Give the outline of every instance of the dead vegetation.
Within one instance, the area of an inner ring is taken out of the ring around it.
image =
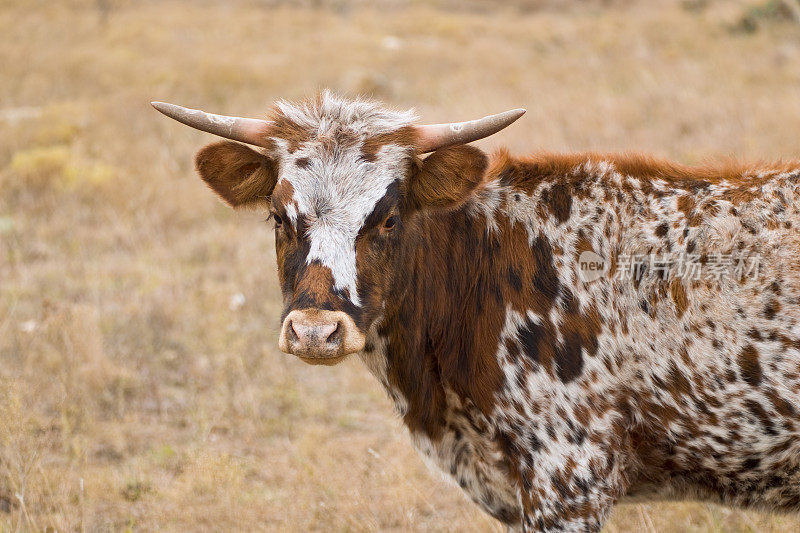
[[[160,99],[225,113],[259,116],[273,99],[305,96],[321,87],[368,93],[399,106],[415,106],[426,121],[455,120],[522,105],[529,109],[525,119],[499,136],[480,142],[487,149],[506,142],[513,150],[645,150],[687,161],[734,153],[749,159],[796,157],[800,148],[800,28],[788,17],[758,15],[755,31],[730,31],[754,3],[731,1],[678,2],[533,0],[506,3],[386,0],[376,7],[349,1],[136,2],[123,0],[49,2],[0,0],[0,299],[0,530],[383,530],[500,531],[499,527],[420,463],[378,385],[355,360],[333,369],[308,367],[276,350],[280,306],[271,237],[260,213],[230,213],[192,176],[191,155],[210,137],[169,122],[148,107],[149,100]],[[681,503],[620,507],[608,531],[797,531],[799,519]]]

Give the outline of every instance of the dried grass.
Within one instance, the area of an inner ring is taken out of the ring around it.
[[[166,120],[148,107],[149,100],[161,99],[220,112],[259,116],[275,98],[305,96],[326,85],[342,92],[366,92],[399,106],[414,106],[429,121],[462,119],[511,107],[527,106],[527,118],[481,146],[509,145],[514,150],[646,150],[688,162],[732,152],[747,158],[797,157],[800,128],[800,29],[789,19],[763,16],[749,34],[736,28],[750,4],[737,1],[667,2],[522,0],[503,4],[382,0],[377,8],[358,1],[289,2],[246,0],[227,2],[95,0],[57,2],[0,0],[0,7],[0,315],[0,530],[348,530],[500,531],[499,527],[418,460],[379,385],[354,361],[332,369],[310,368],[276,350],[280,304],[271,238],[260,214],[235,214],[222,207],[191,172],[191,154],[210,137]],[[693,504],[653,504],[617,508],[607,531],[797,531],[800,520]]]

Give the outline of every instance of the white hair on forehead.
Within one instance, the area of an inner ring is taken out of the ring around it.
[[[291,152],[288,142],[278,137],[274,138],[281,163],[280,180],[290,182],[294,192],[292,213],[286,212],[295,227],[297,219],[302,216],[308,222],[306,238],[311,242],[307,262],[318,261],[331,270],[335,290],[347,290],[350,301],[358,305],[356,257],[355,240],[366,219],[393,181],[404,178],[408,161],[413,155],[414,147],[390,143],[381,146],[372,161],[364,158],[362,143],[371,136],[392,132],[412,124],[416,118],[413,112],[388,110],[378,103],[359,99],[348,100],[324,91],[317,100],[296,104],[282,101],[276,104],[277,110],[289,120],[310,132],[309,139]],[[345,134],[347,141],[342,143],[336,138],[339,133]],[[301,167],[295,163],[301,158],[307,160]],[[361,143],[352,144],[353,134]]]
[[[402,111],[387,108],[379,102],[359,98],[349,99],[336,95],[328,90],[324,90],[318,98],[298,103],[281,100],[275,104],[276,109],[288,119],[300,126],[313,131],[320,135],[339,129],[359,133],[367,136],[391,132],[414,123],[418,118],[413,109]]]

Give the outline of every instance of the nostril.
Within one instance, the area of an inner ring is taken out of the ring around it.
[[[292,321],[289,321],[287,332],[290,341],[295,342],[299,341],[299,337],[295,329],[294,330],[294,325]]]
[[[332,333],[327,337],[326,342],[330,344],[337,344],[335,345],[341,344],[341,323],[336,323],[336,327]]]

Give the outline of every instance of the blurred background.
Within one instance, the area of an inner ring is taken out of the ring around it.
[[[511,128],[479,143],[488,150],[507,144],[513,151],[642,150],[689,163],[734,154],[746,159],[792,158],[800,155],[800,4],[795,0],[439,0],[182,1],[178,0],[0,0],[0,531],[286,530],[291,531],[501,531],[500,527],[420,462],[381,388],[355,358],[335,368],[308,366],[276,349],[280,302],[271,232],[263,214],[227,210],[192,173],[192,153],[214,138],[171,121],[149,108],[149,100],[163,100],[220,113],[261,117],[275,99],[311,96],[320,88],[371,96],[400,107],[415,107],[426,122],[465,120],[514,107],[526,107],[529,113]],[[799,531],[800,519],[691,503],[618,506],[607,532]]]

